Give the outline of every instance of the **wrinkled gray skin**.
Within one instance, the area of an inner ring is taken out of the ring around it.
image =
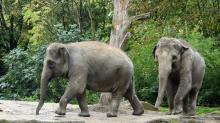
[[[46,51],[46,55],[44,59],[44,65],[41,77],[41,83],[40,100],[38,106],[36,110],[36,114],[38,114],[44,103],[46,96],[46,92],[48,88],[48,81],[53,78],[60,76],[64,76],[68,78],[69,82],[66,88],[65,92],[61,98],[59,104],[59,108],[54,113],[61,115],[65,115],[67,103],[75,96],[80,106],[81,111],[78,116],[90,117],[86,100],[86,89],[92,90],[100,92],[112,92],[112,100],[110,110],[107,114],[107,117],[116,117],[117,115],[120,100],[124,97],[129,100],[134,110],[133,115],[140,115],[144,113],[144,109],[137,96],[134,87],[132,80],[133,76],[133,66],[132,62],[129,58],[124,52],[119,49],[115,48],[103,43],[92,41],[83,41],[85,42],[72,43],[68,44],[54,43],[49,46]]]
[[[182,112],[188,115],[195,115],[196,102],[199,90],[200,90],[202,83],[205,71],[205,64],[204,60],[201,55],[186,42],[186,41],[179,39],[163,37],[159,41],[157,45],[154,49],[153,52],[156,61],[158,61],[159,67],[158,66],[159,74],[159,89],[157,99],[155,105],[156,108],[159,108],[164,96],[164,92],[166,91],[169,107],[169,114],[178,114]]]

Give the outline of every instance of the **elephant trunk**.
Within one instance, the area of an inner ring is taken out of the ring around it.
[[[162,102],[166,88],[167,88],[168,77],[171,71],[171,65],[168,64],[163,62],[164,63],[160,63],[159,61],[159,87],[157,99],[155,105],[156,108],[160,108],[159,107]]]
[[[47,71],[46,71],[44,68],[41,76],[41,80],[40,93],[40,100],[36,109],[36,115],[38,115],[40,110],[42,107],[44,103],[44,101],[46,97],[47,93],[46,95],[48,88],[48,82],[51,77],[51,72]]]

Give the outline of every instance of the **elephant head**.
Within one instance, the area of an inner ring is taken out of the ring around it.
[[[168,38],[164,37],[160,39],[158,43],[153,50],[153,54],[155,59],[158,63],[159,65],[158,69],[159,73],[159,89],[157,99],[155,105],[156,108],[160,108],[159,107],[162,102],[167,85],[169,75],[174,69],[178,69],[178,64],[180,64],[182,56],[187,49],[188,51],[188,47],[179,40],[174,38]]]
[[[46,51],[45,57],[44,59],[43,70],[41,76],[40,96],[40,100],[36,110],[36,114],[39,114],[39,112],[42,107],[44,103],[45,97],[46,99],[46,95],[48,88],[48,81],[52,79],[53,78],[63,75],[67,74],[68,72],[68,68],[69,62],[68,64],[69,58],[69,54],[67,49],[64,44],[56,43],[52,43],[54,44],[49,45]]]

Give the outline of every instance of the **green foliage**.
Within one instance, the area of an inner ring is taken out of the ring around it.
[[[198,108],[197,106],[196,113],[198,115],[203,115],[210,114],[208,115],[212,114],[216,115],[220,115],[220,111],[218,107],[205,107],[199,106]]]
[[[87,100],[88,104],[91,104],[98,103],[100,95],[100,93],[92,91],[87,91]]]
[[[62,24],[56,24],[55,26],[54,24],[54,29],[53,29],[56,34],[56,40],[63,43],[74,42],[80,41],[85,39],[83,37],[80,33],[80,31],[76,24],[70,25],[69,24],[68,30],[65,30]]]
[[[157,82],[157,69],[155,63],[154,65],[154,60],[152,56],[152,47],[154,47],[154,43],[151,43],[147,45],[143,45],[142,42],[138,42],[134,41],[131,46],[131,51],[129,52],[129,56],[130,56],[134,63],[135,75],[135,80],[136,90],[138,95],[141,99],[142,100],[147,100],[153,103],[157,95]]]
[[[161,32],[153,22],[148,22],[142,23],[137,22],[137,26],[135,26],[134,30],[130,30],[135,34],[129,41],[130,45],[129,57],[130,56],[134,64],[135,68],[135,79],[136,89],[137,93],[141,100],[146,100],[153,104],[154,104],[155,101],[157,96],[158,77],[157,79],[158,72],[157,74],[157,66],[155,62],[152,54],[152,50],[157,42],[161,36]]]
[[[29,52],[18,48],[13,50],[7,55],[3,58],[5,65],[9,66],[8,67],[8,70],[7,74],[6,74],[0,78],[0,87],[2,92],[1,93],[1,98],[4,98],[17,99],[21,97],[28,96],[33,96],[33,94],[35,98],[37,97],[37,93],[39,93],[39,89],[37,89],[38,84],[37,81],[39,80],[40,72],[42,68],[43,54],[42,50],[46,48],[42,46],[42,47],[38,49],[35,55],[32,55],[28,53]]]
[[[137,13],[139,14],[149,12],[153,15],[152,18],[156,21],[161,23],[161,24],[169,22],[171,25],[169,26],[174,26],[174,24],[177,28],[179,26],[175,24],[179,22],[180,22],[180,26],[182,26],[182,24],[187,24],[187,26],[190,30],[194,28],[195,26],[199,26],[199,31],[203,32],[204,36],[208,36],[206,37],[213,36],[219,39],[219,30],[220,26],[219,22],[220,16],[219,17],[220,9],[220,1],[218,0],[186,0],[188,1],[181,0],[183,1],[175,0],[162,0],[164,1],[156,0],[143,0],[139,1],[133,1],[134,5],[132,3],[130,8],[131,13]]]
[[[25,24],[27,27],[27,31],[24,35],[30,40],[26,41],[30,44],[28,45],[35,45],[40,44],[46,42],[50,42],[51,39],[52,41],[54,37],[51,34],[50,29],[52,26],[48,24],[51,23],[51,18],[50,20],[49,16],[52,11],[52,7],[51,9],[52,4],[49,2],[48,2],[45,0],[37,1],[39,0],[31,0],[29,3],[25,4],[22,10],[23,20]],[[52,36],[48,36],[48,35],[50,35]]]
[[[198,106],[196,110],[196,114],[201,116],[213,114],[214,115],[220,115],[220,112],[218,107],[208,107]],[[168,112],[168,108],[166,107],[160,107],[160,111],[163,112]]]

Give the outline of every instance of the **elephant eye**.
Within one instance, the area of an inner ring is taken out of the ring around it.
[[[54,61],[50,60],[49,61],[48,59],[47,64],[50,69],[54,69],[56,65],[56,63]]]
[[[177,59],[177,56],[176,55],[172,55],[172,59],[175,60]]]

